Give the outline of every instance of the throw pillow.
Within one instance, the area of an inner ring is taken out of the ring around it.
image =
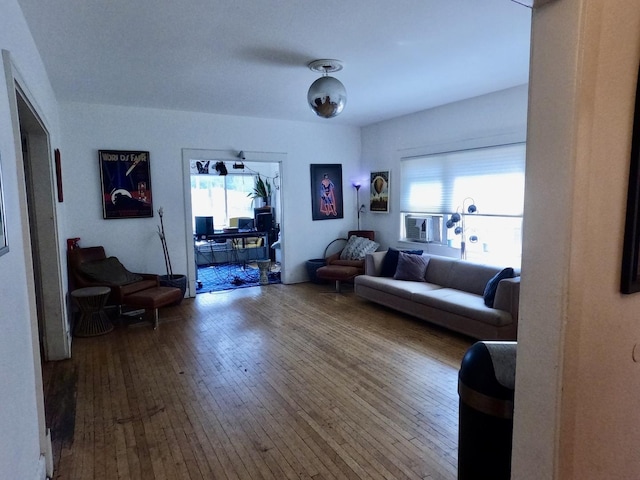
[[[410,254],[402,252],[398,252],[398,262],[396,271],[393,278],[398,280],[417,281],[424,282],[426,270],[429,262],[429,257],[425,257],[420,255]]]
[[[110,257],[103,259],[84,263],[79,267],[82,273],[92,280],[99,282],[103,282],[110,284],[122,286],[142,280],[142,276],[128,271],[119,261],[116,257]]]
[[[398,262],[398,254],[401,250],[398,250],[393,248],[389,248],[383,260],[381,268],[381,277],[393,277],[396,271]],[[402,250],[402,252],[407,254],[422,255],[424,250]]]
[[[346,246],[342,251],[340,255],[340,260],[360,260],[364,259],[367,253],[372,253],[378,249],[379,244],[363,237],[352,235],[349,239]]]
[[[496,293],[499,282],[503,279],[509,278],[513,278],[515,275],[514,269],[510,267],[506,267],[495,275],[492,279],[490,279],[485,288],[483,296],[485,305],[489,307],[493,308]]]

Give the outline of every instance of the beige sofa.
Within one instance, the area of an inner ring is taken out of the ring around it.
[[[493,307],[485,306],[483,294],[488,283],[502,268],[441,256],[425,255],[429,260],[423,281],[409,281],[380,276],[382,265],[386,251],[367,254],[365,261],[365,274],[354,278],[354,291],[358,296],[480,340],[515,340],[517,331],[520,277],[518,272],[516,277],[499,280],[497,286]]]

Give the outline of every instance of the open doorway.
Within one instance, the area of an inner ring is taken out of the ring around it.
[[[59,254],[51,155],[48,131],[21,89],[16,87],[16,99],[22,151],[32,259],[34,287],[41,355],[44,360],[57,360],[70,357],[70,338],[64,313],[64,294],[62,290],[62,268]]]
[[[286,154],[258,152],[237,152],[213,150],[185,150],[183,154],[186,229],[190,296],[200,293],[264,283],[279,283],[282,270],[282,244],[284,225],[281,206],[281,164]],[[257,181],[269,186],[270,196],[266,202],[259,195],[255,195]],[[247,276],[246,266],[256,270]]]

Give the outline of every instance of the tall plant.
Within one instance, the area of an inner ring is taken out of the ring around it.
[[[165,232],[163,222],[163,208],[161,207],[157,210],[160,218],[160,224],[158,227],[158,234],[162,245],[167,275],[170,279],[173,276],[172,267],[167,245]]]
[[[268,179],[263,180],[259,174],[255,179],[254,187],[253,191],[248,194],[248,197],[254,198],[266,198],[270,197],[272,192],[271,185]]]

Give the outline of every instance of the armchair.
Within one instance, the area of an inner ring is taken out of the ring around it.
[[[110,288],[111,292],[107,300],[107,305],[128,306],[154,310],[154,328],[157,328],[158,320],[158,308],[179,302],[183,298],[180,288],[159,286],[158,274],[130,273],[119,261],[116,257],[107,257],[102,246],[79,248],[68,251],[68,265],[70,278],[73,289],[97,286],[106,286]]]
[[[316,275],[318,279],[335,281],[336,292],[340,292],[341,288],[341,282],[346,281],[352,281],[355,277],[364,273],[365,253],[370,253],[376,250],[379,246],[375,241],[375,232],[371,230],[357,230],[348,232],[349,241],[342,250],[326,257],[325,265],[316,270]],[[364,250],[353,255],[344,255],[345,250],[350,248],[351,240],[354,236],[370,240],[363,245]]]

